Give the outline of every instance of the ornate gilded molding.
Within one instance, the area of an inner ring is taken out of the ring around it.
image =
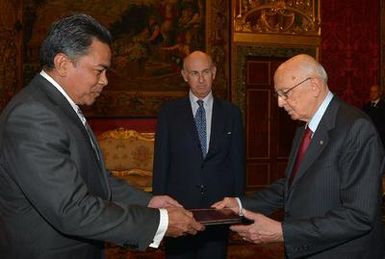
[[[107,131],[98,136],[99,141],[106,139],[127,139],[134,138],[140,140],[152,142],[155,140],[155,134],[153,133],[141,133],[134,130],[131,130],[123,128],[120,128],[108,131]]]
[[[296,35],[320,35],[320,26],[319,1],[315,0],[256,0],[252,1],[236,0],[234,15],[234,32],[257,33],[285,34]]]

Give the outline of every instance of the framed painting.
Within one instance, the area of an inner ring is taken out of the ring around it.
[[[224,0],[124,0],[106,1],[102,0],[76,1],[67,0],[35,1],[31,0],[26,9],[25,17],[30,20],[33,25],[30,33],[26,32],[28,42],[27,46],[26,59],[29,66],[25,69],[26,75],[36,67],[38,59],[36,52],[49,24],[58,17],[75,11],[87,13],[93,16],[110,29],[113,38],[112,51],[113,55],[112,66],[108,74],[109,83],[92,107],[84,107],[86,115],[90,117],[155,117],[161,104],[166,101],[186,96],[188,87],[182,79],[180,72],[184,57],[195,50],[204,50],[210,53],[218,66],[218,71],[214,87],[216,94],[223,98],[228,98],[228,78],[229,6],[229,2]]]

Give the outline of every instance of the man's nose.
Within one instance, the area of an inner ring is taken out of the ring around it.
[[[107,76],[106,71],[103,71],[99,79],[99,84],[100,84],[104,86],[106,86],[108,84],[108,80]]]
[[[204,78],[203,74],[199,73],[198,81],[201,83],[203,83],[204,82]]]

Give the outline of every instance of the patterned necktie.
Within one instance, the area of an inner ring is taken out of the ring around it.
[[[307,127],[304,134],[303,138],[298,151],[296,160],[291,174],[289,178],[289,184],[291,184],[298,170],[303,159],[307,149],[309,146],[311,142],[312,133],[313,133],[309,127]]]
[[[207,152],[207,141],[206,122],[206,117],[205,110],[203,104],[203,100],[198,100],[197,102],[199,106],[195,115],[195,121],[199,137],[201,147],[202,151],[203,157],[205,157]]]
[[[92,130],[87,122],[87,121],[80,108],[78,106],[77,112],[86,130],[91,144],[93,148],[97,158],[100,162],[99,148],[96,143],[97,143],[93,133]]]

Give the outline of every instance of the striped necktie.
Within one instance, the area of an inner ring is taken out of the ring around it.
[[[195,117],[195,121],[197,129],[201,147],[203,157],[205,157],[207,153],[207,141],[206,122],[206,115],[205,110],[203,104],[203,100],[198,100],[197,102],[199,106],[196,112]]]
[[[87,122],[87,121],[80,108],[78,106],[77,112],[85,128],[89,138],[90,142],[98,160],[100,161],[99,147],[98,146],[96,140],[92,131],[92,130]]]

